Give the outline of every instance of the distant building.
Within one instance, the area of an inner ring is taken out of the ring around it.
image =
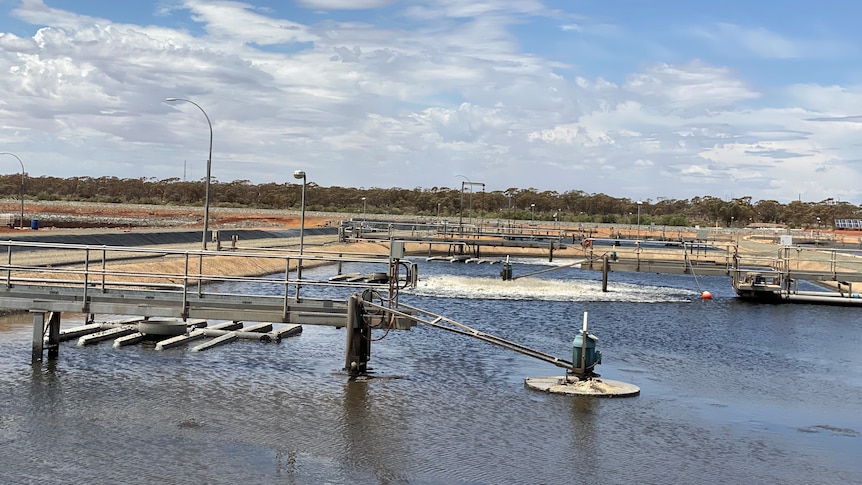
[[[787,226],[784,224],[772,223],[759,222],[755,223],[747,224],[746,228],[751,229],[763,229],[778,230],[787,229]]]
[[[837,219],[834,221],[836,229],[841,229],[862,230],[862,219]]]

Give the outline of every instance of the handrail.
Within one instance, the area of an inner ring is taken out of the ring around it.
[[[182,308],[189,308],[190,290],[197,292],[197,298],[216,294],[204,292],[203,286],[216,282],[280,285],[284,288],[281,305],[285,316],[296,300],[289,290],[294,285],[352,288],[389,288],[390,292],[396,292],[405,286],[415,285],[416,265],[408,261],[390,260],[388,256],[378,255],[374,258],[367,254],[355,255],[340,251],[337,256],[318,253],[300,255],[290,251],[261,248],[249,248],[245,250],[187,250],[167,248],[109,246],[17,241],[0,241],[7,249],[7,261],[0,268],[6,272],[6,291],[20,284],[51,285],[74,288],[86,312],[91,290],[96,289],[102,293],[112,290],[157,289],[166,293],[182,294]],[[405,265],[408,275],[403,285],[383,283],[299,279],[291,277],[291,268],[300,260],[305,261],[305,265],[350,263],[367,264]],[[218,260],[220,264],[230,265],[232,259],[240,263],[245,260],[266,260],[284,263],[268,264],[255,263],[257,270],[277,267],[270,274],[285,272],[284,279],[279,279],[263,276],[244,276],[232,270],[223,271],[208,269],[204,262]],[[166,267],[164,271],[127,267],[130,260],[160,259],[169,262],[181,262],[173,269]],[[192,270],[191,259],[199,260],[201,266]]]
[[[830,248],[811,248],[799,246],[781,246],[774,257],[760,254],[736,253],[737,262],[733,270],[738,274],[750,271],[761,271],[765,268],[784,275],[790,278],[797,277],[814,281],[836,281],[843,279],[850,281],[862,281],[862,257],[846,253],[840,249]]]

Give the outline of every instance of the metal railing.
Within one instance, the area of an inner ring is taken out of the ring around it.
[[[316,287],[373,288],[396,300],[398,290],[416,283],[416,265],[406,260],[394,260],[381,255],[311,252],[301,255],[283,250],[248,248],[242,250],[212,251],[138,247],[99,246],[31,242],[6,241],[0,243],[6,249],[7,259],[0,267],[5,274],[5,284],[0,292],[0,307],[23,310],[75,311],[87,313],[110,313],[189,317],[205,314],[211,316],[219,312],[229,319],[234,315],[247,320],[249,307],[257,310],[256,316],[279,322],[293,321],[292,312],[324,312],[337,305],[331,301],[299,298],[298,288]],[[310,278],[296,279],[294,270],[300,261],[305,268],[331,264],[340,272],[343,264],[350,263],[380,265],[387,274],[405,275],[399,282],[380,282],[357,280],[323,281]],[[258,285],[278,285],[266,295],[256,294],[251,289]],[[213,289],[215,283],[235,283],[234,288],[246,289],[224,292],[224,285],[218,285],[218,292]],[[274,279],[272,275],[282,273],[284,278]],[[403,269],[394,272],[393,266]]]

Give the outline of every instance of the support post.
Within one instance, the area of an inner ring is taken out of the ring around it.
[[[607,292],[608,275],[609,271],[609,265],[608,256],[604,255],[602,258],[602,292]]]
[[[46,313],[41,311],[33,312],[34,320],[33,325],[32,344],[31,363],[36,363],[42,361],[43,353],[43,348],[45,325],[45,319]]]
[[[365,321],[362,314],[363,310],[362,299],[359,295],[351,295],[348,301],[348,313],[347,317],[348,321],[346,329],[346,341],[345,370],[353,377],[360,375],[365,374],[367,370],[367,363],[370,359],[371,335],[370,327]]]
[[[43,360],[43,351],[47,345],[49,359],[56,359],[59,355],[59,346],[60,312],[54,312],[34,311],[33,338],[32,344],[31,363],[39,362]]]
[[[61,312],[51,312],[49,314],[47,334],[48,359],[56,359],[59,355],[60,331],[60,320]]]

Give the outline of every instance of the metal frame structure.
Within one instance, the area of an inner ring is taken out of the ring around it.
[[[57,356],[60,316],[63,312],[191,319],[219,319],[344,327],[350,320],[348,300],[291,297],[290,285],[342,287],[348,292],[361,288],[369,295],[386,294],[380,301],[398,301],[391,293],[416,284],[417,266],[409,261],[368,255],[329,255],[319,253],[299,255],[278,250],[214,251],[190,251],[154,248],[141,248],[6,241],[0,243],[7,251],[6,263],[0,266],[4,279],[0,292],[0,308],[28,311],[34,314],[33,362],[41,360],[45,348],[49,349],[49,358]],[[370,263],[388,266],[386,274],[404,274],[404,279],[377,283],[365,281],[319,281],[291,277],[291,266],[296,267],[301,259],[341,267],[345,263]],[[235,258],[240,261],[250,258],[276,259],[284,269],[284,279],[193,272],[193,259],[208,260],[213,258]],[[174,259],[182,262],[183,271],[178,273],[128,271],[121,266],[129,260]],[[226,293],[210,290],[211,283],[230,282],[283,287],[277,294]],[[360,310],[362,326],[383,325],[383,316],[370,317]],[[387,325],[403,326],[401,321],[386,321]]]

